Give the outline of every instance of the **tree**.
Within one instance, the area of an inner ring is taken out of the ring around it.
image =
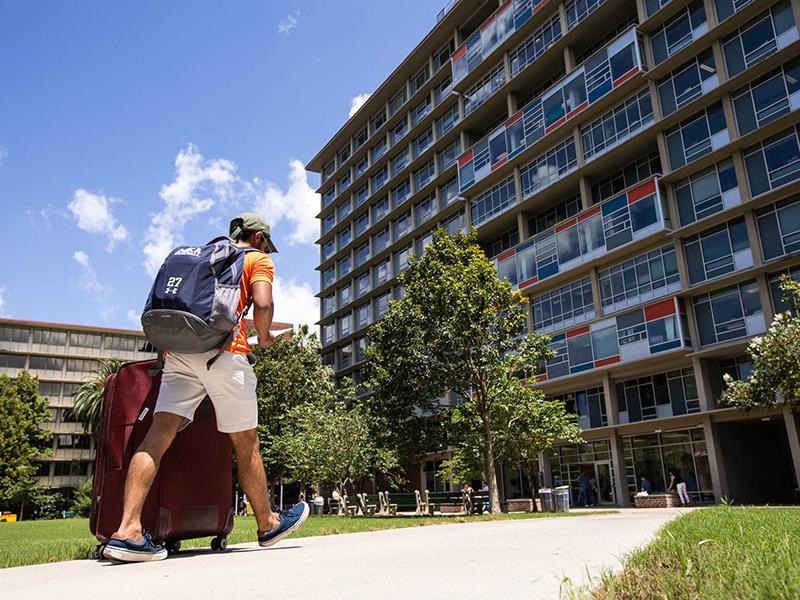
[[[736,381],[727,373],[724,377],[727,388],[723,393],[721,401],[747,411],[759,408],[768,408],[782,402],[794,408],[800,403],[800,314],[800,283],[783,276],[780,284],[783,294],[784,301],[788,303],[790,310],[776,315],[767,333],[750,341],[747,351],[753,366],[750,376],[745,381]]]
[[[35,479],[36,465],[35,460],[49,455],[49,445],[51,433],[42,429],[41,425],[49,419],[46,399],[38,395],[38,380],[30,375],[27,371],[23,371],[15,379],[0,374],[0,505],[6,509],[17,508],[21,519],[24,514],[25,503],[35,491]]]
[[[370,330],[367,354],[367,373],[378,402],[384,402],[396,420],[435,407],[434,400],[450,389],[464,402],[459,410],[473,410],[480,424],[479,439],[484,470],[490,491],[492,512],[499,512],[500,506],[495,465],[494,431],[492,421],[493,408],[514,386],[519,374],[535,370],[537,364],[552,356],[548,336],[525,335],[527,302],[507,281],[498,279],[495,267],[476,243],[475,229],[471,233],[450,235],[445,230],[437,230],[421,259],[411,259],[409,269],[398,278],[405,291],[403,300],[392,302],[388,311]]]
[[[77,420],[82,423],[84,432],[97,432],[99,429],[102,404],[105,393],[105,388],[108,377],[117,372],[124,363],[115,359],[103,359],[97,363],[90,377],[79,386],[73,395],[74,401],[73,412]]]
[[[69,509],[82,517],[88,517],[90,513],[92,501],[92,478],[90,478],[76,490]]]

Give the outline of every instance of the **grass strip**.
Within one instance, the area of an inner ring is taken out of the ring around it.
[[[0,568],[4,568],[68,560],[89,558],[92,547],[98,543],[89,531],[88,519],[76,519],[37,521],[24,521],[16,523],[0,523]],[[561,517],[575,517],[585,515],[611,513],[617,511],[576,511],[568,513],[521,513],[489,515],[433,517],[359,517],[311,516],[303,526],[293,537],[306,537],[454,523]],[[257,526],[254,517],[236,517],[233,531],[228,536],[228,545],[255,542]],[[182,549],[210,547],[210,537],[182,541]]]
[[[573,595],[598,600],[679,599],[728,600],[735,598],[785,600],[800,598],[800,508],[748,507],[720,506],[693,511],[665,525],[651,544],[630,554],[623,570],[616,575],[606,574],[602,578],[599,586],[591,592]]]

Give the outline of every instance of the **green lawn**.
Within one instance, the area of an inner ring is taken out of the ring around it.
[[[89,532],[88,519],[68,519],[47,521],[25,521],[17,523],[0,523],[0,568],[66,560],[88,558],[91,549],[97,542]],[[537,513],[525,514],[480,515],[465,517],[424,517],[354,518],[323,516],[311,516],[294,537],[307,537],[441,524],[444,523],[581,516],[587,514],[600,514],[596,511],[591,513],[577,511],[558,515]],[[237,517],[234,529],[228,537],[228,544],[255,542],[256,523],[254,517]],[[211,538],[184,541],[181,548],[209,547]]]
[[[653,542],[630,556],[623,571],[615,576],[605,576],[599,587],[589,595],[596,600],[657,599],[721,600],[740,599],[800,599],[800,508],[738,507],[719,506],[690,512],[662,528]]]

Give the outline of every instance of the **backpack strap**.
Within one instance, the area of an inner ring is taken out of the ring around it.
[[[148,373],[151,377],[155,377],[157,375],[163,370],[164,364],[164,353],[160,350],[156,349],[157,355],[156,362],[152,368],[148,369]]]
[[[244,308],[237,317],[237,324],[228,334],[224,340],[218,351],[207,363],[207,370],[209,370],[213,365],[226,350],[238,334],[242,326],[243,317],[246,315],[253,303],[252,299],[251,297]]]

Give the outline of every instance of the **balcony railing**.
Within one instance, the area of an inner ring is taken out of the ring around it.
[[[586,61],[566,78],[529,103],[504,123],[470,148],[459,157],[459,185],[462,192],[466,190],[516,156],[581,113],[638,73],[647,71],[639,50],[639,33],[632,28]]]
[[[538,375],[537,381],[550,380],[614,364],[642,359],[652,355],[671,350],[691,347],[685,320],[685,309],[683,301],[678,298],[671,298],[627,312],[616,317],[595,322],[552,337],[551,346],[557,355],[547,362],[544,374]]]
[[[515,289],[522,289],[559,273],[563,273],[571,269],[614,251],[630,243],[647,237],[657,232],[671,228],[658,181],[655,177],[601,204],[595,206],[559,224],[528,241],[498,256],[496,263],[499,276],[510,281]]]

